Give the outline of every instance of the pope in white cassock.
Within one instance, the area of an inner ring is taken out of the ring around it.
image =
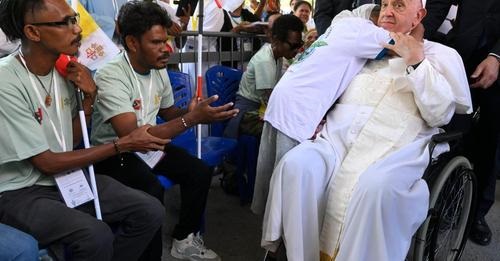
[[[454,113],[470,113],[472,108],[466,76],[460,56],[452,49],[430,41],[419,42],[407,34],[419,24],[426,13],[420,0],[383,0],[377,25],[391,32],[394,45],[383,45],[400,56],[368,61],[347,87],[332,111],[328,112],[325,126],[314,141],[305,141],[288,152],[277,165],[272,175],[263,224],[262,246],[274,251],[281,237],[286,247],[288,260],[404,260],[410,245],[412,236],[427,215],[429,192],[426,183],[421,178],[429,160],[428,144],[431,136],[439,132],[439,127],[448,123]]]

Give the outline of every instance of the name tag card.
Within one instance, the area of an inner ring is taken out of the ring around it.
[[[136,155],[142,160],[152,169],[156,166],[161,159],[165,156],[165,153],[162,151],[149,151],[151,152],[143,153],[139,152],[135,152]]]
[[[94,199],[93,194],[82,170],[80,169],[70,172],[62,173],[55,175],[55,180],[64,200],[66,204],[69,208],[73,208],[83,204],[90,201]]]

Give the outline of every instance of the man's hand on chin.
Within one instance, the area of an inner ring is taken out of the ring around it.
[[[394,45],[384,43],[383,47],[393,51],[398,55],[403,58],[407,65],[414,65],[420,63],[425,57],[424,55],[423,42],[419,41],[412,36],[407,34],[390,32],[390,36],[394,41]]]

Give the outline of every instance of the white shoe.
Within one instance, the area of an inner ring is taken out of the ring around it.
[[[203,240],[199,234],[190,233],[184,240],[179,240],[173,239],[171,251],[171,255],[176,258],[184,260],[199,261],[205,260],[214,261],[221,261],[220,257],[212,250],[205,247]]]

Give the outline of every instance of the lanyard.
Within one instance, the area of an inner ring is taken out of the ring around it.
[[[145,121],[147,114],[148,116],[150,106],[148,105],[151,101],[152,83],[152,72],[150,71],[149,83],[148,90],[148,104],[146,104],[140,87],[141,85],[135,72],[131,64],[127,53],[125,51],[125,57],[128,64],[130,68],[131,69],[136,82],[136,86],[141,100],[140,113],[141,111],[139,120],[141,124],[141,126],[147,123]]]
[[[63,151],[67,151],[66,145],[63,128],[61,113],[59,92],[59,88],[57,82],[57,77],[55,77],[55,72],[56,71],[52,70],[52,78],[54,85],[54,90],[56,111],[57,117],[59,121],[60,125],[59,132],[57,129],[54,122],[51,118],[48,110],[45,106],[44,102],[40,93],[33,78],[32,74],[29,70],[25,61],[24,56],[21,51],[19,51],[20,57],[19,55],[21,61],[23,65],[26,69],[33,89],[43,110],[44,110],[50,123],[55,136],[57,140]]]

